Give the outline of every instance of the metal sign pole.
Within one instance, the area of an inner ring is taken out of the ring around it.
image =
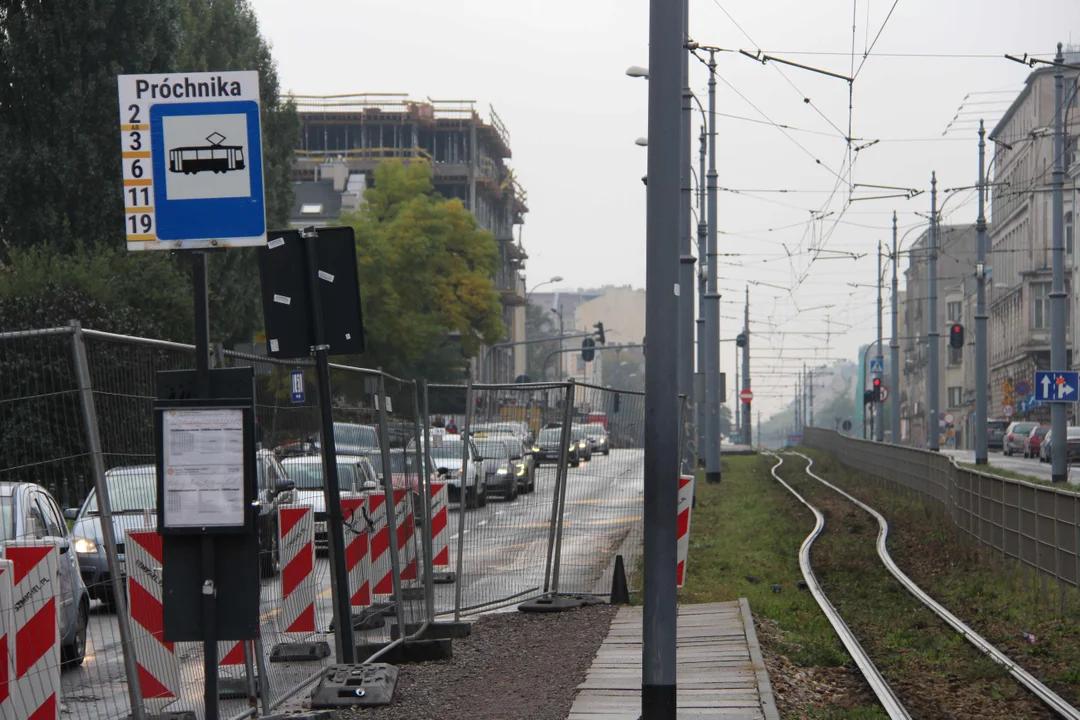
[[[340,488],[337,464],[329,370],[329,347],[326,340],[319,286],[317,242],[318,236],[315,228],[307,228],[300,232],[305,244],[308,284],[314,345],[321,432],[321,458],[325,483],[324,491],[328,525],[327,532],[337,662],[350,665],[356,661],[348,587],[348,578],[345,560],[343,529],[343,515],[340,500]]]

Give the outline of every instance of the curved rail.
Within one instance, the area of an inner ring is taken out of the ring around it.
[[[910,720],[910,716],[839,613],[829,600],[818,582],[811,566],[810,556],[812,546],[823,530],[825,523],[824,515],[778,475],[776,471],[784,462],[782,458],[774,454],[768,453],[777,459],[777,464],[771,468],[771,475],[813,513],[816,520],[814,530],[804,539],[799,551],[800,569],[812,595],[837,633],[841,641],[857,665],[873,691],[892,720]]]
[[[883,515],[845,491],[812,472],[813,459],[800,453],[791,453],[808,461],[806,474],[843,496],[873,516],[879,524],[877,543],[878,554],[886,568],[906,589],[974,646],[995,662],[1002,666],[1021,684],[1061,716],[1073,720],[1080,720],[1080,712],[1012,660],[947,609],[932,598],[899,569],[886,548],[889,524]]]

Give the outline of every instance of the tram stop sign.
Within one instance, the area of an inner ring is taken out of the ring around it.
[[[266,245],[266,236],[259,100],[259,74],[254,71],[182,73],[117,76],[118,85],[126,233],[128,250],[185,250]]]
[[[748,404],[752,402],[753,396],[751,389],[747,388],[739,392],[739,397],[742,402]]]

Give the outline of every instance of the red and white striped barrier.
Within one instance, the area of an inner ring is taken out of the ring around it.
[[[389,549],[389,535],[387,519],[386,497],[384,493],[375,493],[368,496],[369,512],[374,529],[369,551],[372,571],[372,595],[393,595],[392,568]],[[398,545],[399,565],[403,582],[417,579],[414,549],[411,540],[414,533],[411,492],[406,490],[394,490],[394,511]]]
[[[677,518],[677,587],[682,588],[684,584],[688,552],[692,503],[694,492],[694,476],[680,476],[678,493]]]
[[[369,554],[369,527],[363,511],[365,499],[358,496],[341,499],[344,522],[344,532],[345,554],[351,607],[366,607],[371,605],[371,568]]]
[[[163,553],[161,536],[155,531],[127,531],[124,549],[128,591],[128,614],[134,631],[132,644],[137,660],[139,678],[146,708],[151,714],[160,714],[165,707],[177,699],[179,691],[179,663],[173,642],[166,642],[163,637],[162,574]]]
[[[58,595],[60,559],[58,547],[53,543],[16,541],[5,545],[4,556],[13,563],[12,577],[13,593],[12,616],[15,639],[15,672],[10,701],[11,720],[59,720],[60,652]]]
[[[283,632],[306,635],[316,632],[315,605],[316,587],[314,577],[314,514],[311,507],[303,506],[280,507],[279,514],[279,546],[281,570],[281,590],[283,606]]]
[[[12,636],[13,629],[13,621],[12,612],[13,602],[12,598],[14,566],[11,560],[0,560],[0,718],[8,718],[12,717],[11,704],[11,683],[15,675],[15,667],[14,644]]]
[[[432,563],[434,569],[448,569],[450,565],[449,546],[448,509],[448,492],[446,483],[433,483],[430,486],[429,516],[431,519]]]

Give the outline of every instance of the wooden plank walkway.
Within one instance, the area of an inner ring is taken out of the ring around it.
[[[677,698],[679,718],[694,718],[779,720],[747,601],[743,599],[733,602],[679,606],[677,640]],[[640,712],[642,637],[642,607],[623,607],[617,613],[574,702],[568,720],[638,720]]]

